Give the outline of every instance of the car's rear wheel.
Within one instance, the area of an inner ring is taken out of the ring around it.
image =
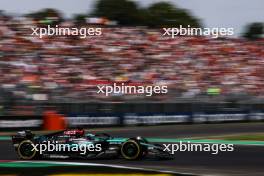
[[[143,150],[142,147],[138,141],[130,139],[130,140],[127,141],[122,144],[121,149],[121,153],[124,158],[128,160],[134,160],[142,158],[143,154]]]
[[[33,145],[34,147],[34,143],[30,140],[25,140],[21,142],[18,147],[17,152],[20,158],[24,160],[29,160],[33,159],[37,156],[37,152],[34,148]]]

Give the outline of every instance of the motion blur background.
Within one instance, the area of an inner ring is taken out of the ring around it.
[[[159,175],[173,175],[169,171],[209,175],[248,176],[263,176],[263,157],[264,86],[264,41],[263,36],[264,10],[264,0],[167,0],[50,0],[0,0],[0,149],[0,175],[79,175]],[[58,130],[82,127],[90,133],[106,132],[113,136],[129,137],[142,136],[153,142],[177,143],[177,141],[188,138],[195,143],[225,143],[229,142],[236,144],[234,152],[225,152],[214,156],[205,152],[178,152],[173,160],[155,160],[147,159],[132,161],[115,158],[107,160],[57,161],[16,161],[18,158],[14,150],[10,136],[20,130],[32,130],[37,135],[51,132],[47,130]],[[168,94],[154,94],[149,97],[142,94],[111,94],[107,96],[97,93],[99,85],[113,85],[113,83],[123,83],[127,85],[146,86],[168,85]],[[179,25],[204,28],[234,28],[234,35],[230,37],[221,37],[214,39],[209,36],[177,36],[173,38],[164,35],[162,28],[179,27]],[[88,36],[82,39],[78,36],[46,36],[41,38],[31,35],[31,28],[45,28],[49,25],[69,28],[74,27],[81,28],[98,27],[102,28],[102,36]],[[147,169],[165,171],[164,173],[142,172]],[[230,122],[255,122],[249,123],[217,123]],[[140,168],[127,169],[123,166]],[[99,126],[104,128],[90,129]]]
[[[253,2],[245,1],[236,2],[224,1],[169,1],[165,2],[148,1],[109,0],[64,2],[54,1],[12,1],[0,1],[2,10],[0,16],[0,115],[42,115],[46,109],[52,108],[63,114],[111,113],[188,113],[206,111],[219,111],[255,113],[261,113],[264,108],[263,104],[264,82],[264,68],[263,12],[261,8],[263,2],[257,0]],[[236,34],[229,38],[223,38],[213,39],[209,37],[195,36],[177,37],[173,39],[163,36],[162,27],[176,27],[180,25],[196,27],[225,27],[234,28]],[[102,94],[97,94],[97,85],[110,85],[115,82],[124,82],[130,85],[168,85],[168,93],[149,97],[142,95],[132,95],[112,94],[107,97]],[[82,39],[76,36],[51,36],[40,38],[31,35],[31,27],[45,27],[49,25],[58,25],[62,27],[103,27],[103,36],[92,36]]]

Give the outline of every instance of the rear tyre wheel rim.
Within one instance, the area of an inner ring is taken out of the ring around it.
[[[25,159],[32,159],[34,158],[36,154],[36,149],[35,151],[33,145],[32,141],[28,140],[24,140],[26,141],[23,141],[19,144],[18,149],[18,153],[20,157],[20,158]]]

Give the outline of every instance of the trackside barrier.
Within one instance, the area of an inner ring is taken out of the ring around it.
[[[147,125],[164,124],[183,123],[187,123],[191,122],[191,115],[185,114],[158,114],[146,115],[130,114],[126,114],[128,115],[124,115],[123,120],[124,125]]]
[[[7,131],[14,131],[27,129],[32,130],[41,130],[42,128],[43,123],[42,116],[38,115],[40,116],[0,116],[0,132]]]
[[[140,125],[147,125],[170,124],[195,123],[211,123],[234,122],[261,121],[264,121],[264,112],[252,112],[248,113],[244,112],[240,112],[226,113],[228,112],[210,113],[203,112],[195,113],[180,113],[168,114],[146,113],[148,114],[132,113],[115,114],[107,113],[108,114],[101,113],[71,114],[65,117],[53,111],[47,111],[43,113],[43,116],[0,116],[0,131],[15,131],[28,129],[31,130],[62,130],[66,128],[85,127],[119,126]]]
[[[264,120],[264,112],[248,113],[240,112],[228,113],[222,112],[224,113],[206,113],[180,114],[181,113],[170,114],[125,114],[113,115],[107,114],[91,114],[69,115],[66,119],[69,127],[79,127],[77,126],[86,127],[106,126],[129,125],[151,125],[166,124],[189,123],[211,123],[232,122],[255,121],[260,121]]]
[[[91,114],[87,115],[81,116],[76,115],[78,116],[67,117],[67,123],[69,127],[92,127],[109,126],[117,126],[122,125],[122,121],[123,117],[122,116],[110,115],[101,115],[100,117],[100,114],[96,116],[97,115]]]

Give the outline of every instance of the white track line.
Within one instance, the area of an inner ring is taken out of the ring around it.
[[[79,166],[94,166],[99,167],[101,166],[106,167],[117,168],[126,169],[135,170],[150,171],[162,173],[180,174],[185,175],[196,175],[192,173],[185,173],[172,171],[166,170],[160,170],[144,168],[137,167],[125,166],[119,165],[107,164],[91,163],[73,162],[67,162],[49,161],[16,161],[14,162],[27,163],[27,162],[34,163],[39,163],[56,164],[61,164]],[[205,176],[204,174],[203,176]]]

